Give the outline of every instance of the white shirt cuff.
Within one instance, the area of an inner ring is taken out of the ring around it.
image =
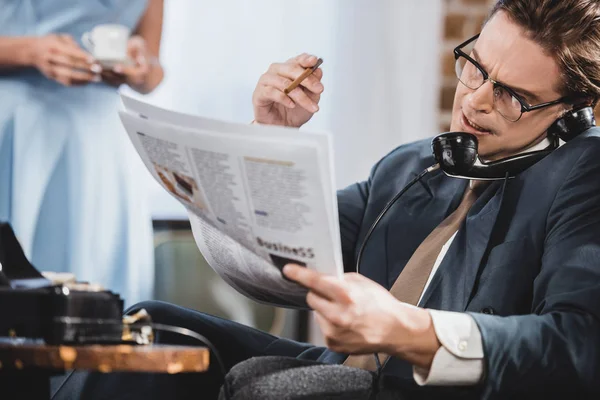
[[[483,376],[484,368],[484,359],[483,348],[480,331],[472,317],[464,313],[433,310],[428,310],[432,318],[434,329],[438,339],[442,345],[435,355],[430,369],[428,370],[417,367],[413,367],[413,376],[416,382],[420,385],[445,386],[474,385],[480,382]]]

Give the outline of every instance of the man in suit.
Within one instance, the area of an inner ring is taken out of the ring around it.
[[[306,300],[315,311],[328,349],[277,338],[221,319],[160,303],[142,303],[132,309],[146,308],[157,322],[183,326],[201,333],[218,347],[228,369],[235,365],[226,379],[234,398],[511,398],[543,395],[543,398],[596,397],[600,393],[600,129],[590,128],[514,178],[485,185],[448,177],[440,172],[428,174],[405,194],[380,223],[366,246],[358,274],[354,270],[358,252],[369,229],[386,203],[419,173],[434,164],[429,140],[399,146],[373,168],[369,179],[338,192],[344,265],[347,273],[342,281],[304,268],[287,265],[284,274],[311,289]],[[548,127],[578,104],[594,104],[600,96],[600,4],[588,0],[499,0],[479,38],[457,49],[458,76],[451,130],[468,132],[479,138],[479,154],[486,161],[549,147]],[[320,68],[297,89],[285,96],[282,89],[316,61],[316,56],[301,55],[281,64],[273,64],[259,80],[253,99],[256,122],[301,127],[316,112],[322,91]],[[149,399],[173,393],[213,398],[222,382],[214,365],[209,373],[199,377],[129,377],[130,387]],[[123,378],[92,376],[83,381],[84,393],[113,391],[116,399],[123,393]],[[380,353],[382,366],[378,366],[372,353]],[[176,342],[175,336],[162,336],[161,341]],[[132,385],[130,380],[143,379],[143,385]]]

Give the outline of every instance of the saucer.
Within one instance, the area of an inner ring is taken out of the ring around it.
[[[130,58],[122,59],[103,59],[97,58],[96,61],[102,68],[107,69],[111,69],[115,66],[120,64],[128,66],[129,65],[134,65],[133,60],[129,59]]]

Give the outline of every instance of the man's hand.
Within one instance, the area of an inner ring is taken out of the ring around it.
[[[308,288],[307,303],[315,311],[317,320],[329,348],[334,351],[350,354],[363,354],[381,352],[400,357],[422,368],[429,368],[435,354],[440,346],[429,314],[426,310],[398,301],[386,289],[370,279],[355,273],[347,273],[342,280],[302,267],[290,264],[284,268],[284,274],[289,278]]]
[[[262,75],[258,82],[253,95],[254,118],[257,123],[295,127],[300,127],[309,120],[319,109],[318,104],[324,88],[321,80],[323,73],[320,67],[309,76],[295,89],[286,95],[283,90],[290,85],[307,68],[313,67],[317,62],[317,56],[302,54],[283,63],[275,63],[271,65],[266,73]]]
[[[96,64],[91,56],[78,46],[78,45],[71,36],[64,34],[51,34],[46,36],[34,38],[29,41],[30,45],[31,63],[34,66],[45,76],[66,86],[80,85],[100,81],[100,66]]]
[[[102,71],[102,77],[105,82],[113,86],[117,87],[122,84],[126,84],[138,91],[145,92],[144,88],[149,76],[152,66],[155,61],[153,56],[147,50],[145,40],[140,36],[132,36],[128,42],[128,58],[133,61],[131,65],[118,64],[111,69]]]

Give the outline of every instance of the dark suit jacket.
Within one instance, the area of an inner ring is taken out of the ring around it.
[[[567,394],[598,392],[600,384],[600,128],[593,128],[561,147],[516,178],[492,183],[473,206],[421,301],[421,307],[470,313],[481,331],[485,355],[485,379],[477,389],[482,397],[505,397],[524,392],[555,395],[567,387]],[[417,247],[432,230],[458,206],[467,184],[466,180],[451,178],[434,171],[410,189],[387,214],[374,233],[365,250],[360,272],[389,289]],[[417,174],[435,163],[431,154],[430,139],[398,147],[374,166],[368,180],[351,186],[339,192],[338,197],[345,271],[354,271],[357,252],[367,231],[385,204]],[[409,365],[395,358],[385,368],[386,374],[409,377],[413,374]],[[327,350],[319,359],[330,362],[340,362],[345,357]]]

